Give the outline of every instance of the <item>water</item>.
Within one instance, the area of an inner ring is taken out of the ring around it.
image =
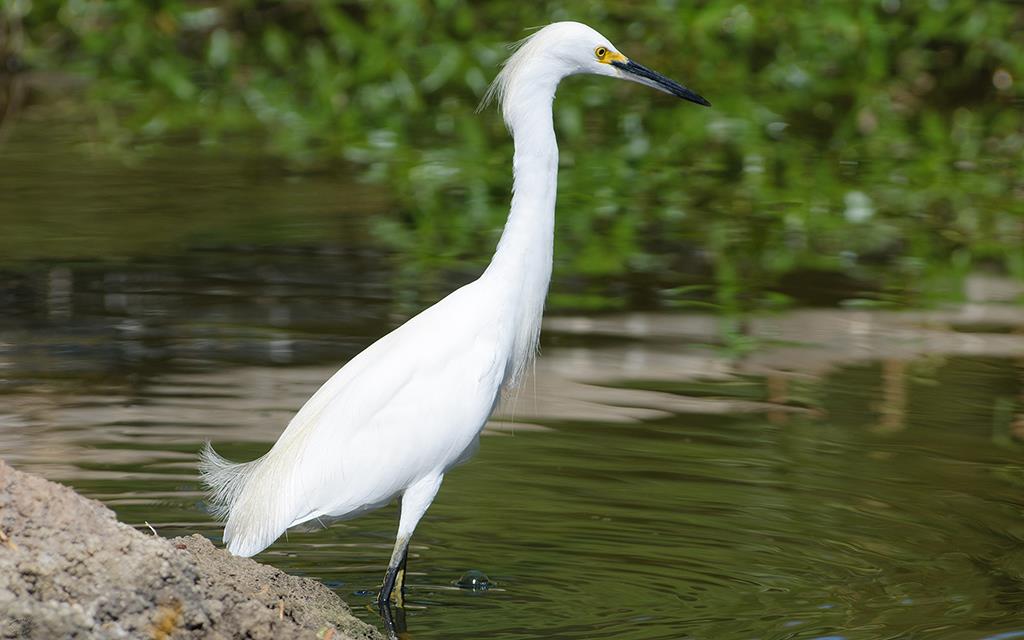
[[[1012,638],[1024,633],[1024,455],[1024,319],[1018,307],[980,301],[933,311],[801,310],[750,318],[742,326],[752,350],[721,346],[718,320],[711,315],[648,312],[598,316],[552,315],[535,376],[488,428],[477,457],[450,474],[412,542],[408,621],[412,638],[953,638]],[[119,162],[81,164],[74,155],[48,154],[49,174],[6,172],[0,210],[17,231],[7,235],[0,300],[0,455],[18,467],[65,483],[110,505],[125,522],[169,536],[198,532],[219,542],[220,528],[206,513],[195,471],[196,451],[210,438],[226,456],[245,460],[265,452],[294,411],[337,366],[437,294],[465,280],[467,272],[406,275],[400,267],[406,257],[388,252],[367,230],[387,199],[330,175],[286,177],[251,160],[180,150],[126,166]],[[320,578],[375,624],[371,603],[392,546],[397,517],[394,506],[322,531],[287,535],[258,558],[290,572]],[[980,277],[968,281],[967,299],[1018,285]],[[492,588],[472,592],[455,585],[470,570],[487,574]],[[39,148],[29,133],[8,152],[29,167],[22,150]],[[68,209],[83,211],[76,227],[66,227]]]

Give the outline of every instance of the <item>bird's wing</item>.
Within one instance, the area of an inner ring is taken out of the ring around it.
[[[232,552],[249,556],[273,542],[287,527],[321,515],[339,516],[384,502],[419,478],[432,473],[442,473],[471,445],[494,405],[502,384],[508,351],[501,341],[500,319],[488,316],[471,282],[367,348],[329,379],[297,413],[270,452],[257,463],[230,512],[224,533]]]

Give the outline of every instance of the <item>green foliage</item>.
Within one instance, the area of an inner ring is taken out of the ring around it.
[[[765,292],[797,270],[835,271],[878,287],[928,294],[935,274],[992,264],[1024,277],[1024,183],[1019,168],[1024,147],[1024,5],[964,0],[886,0],[862,3],[771,1],[745,5],[727,0],[595,3],[579,2],[502,3],[311,0],[137,3],[131,0],[38,0],[15,5],[28,35],[24,55],[35,67],[73,70],[93,80],[90,105],[135,137],[193,130],[203,141],[230,141],[234,135],[260,132],[271,150],[305,167],[341,158],[361,166],[361,175],[390,189],[402,211],[379,222],[379,234],[425,261],[485,257],[506,212],[511,145],[495,112],[473,112],[506,52],[503,45],[524,35],[523,27],[566,19],[582,20],[608,35],[626,54],[696,89],[715,105],[708,111],[637,87],[598,79],[569,80],[559,94],[556,116],[562,150],[556,273],[582,278],[578,304],[588,305],[606,277],[663,280],[661,306],[683,302],[693,277],[693,246],[710,248],[719,303],[728,308],[766,303]]]

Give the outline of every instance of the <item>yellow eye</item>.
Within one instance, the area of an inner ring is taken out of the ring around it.
[[[603,61],[608,53],[607,48],[599,46],[595,50],[594,52],[599,61]]]

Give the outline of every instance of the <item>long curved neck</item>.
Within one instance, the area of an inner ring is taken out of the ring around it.
[[[513,385],[519,382],[535,352],[552,268],[554,221],[557,181],[558,151],[552,120],[552,105],[557,81],[549,83],[536,83],[527,87],[511,85],[504,101],[504,116],[514,138],[515,150],[513,161],[513,195],[508,219],[485,277],[496,279],[508,294],[503,312],[511,316],[513,339],[506,379]]]

